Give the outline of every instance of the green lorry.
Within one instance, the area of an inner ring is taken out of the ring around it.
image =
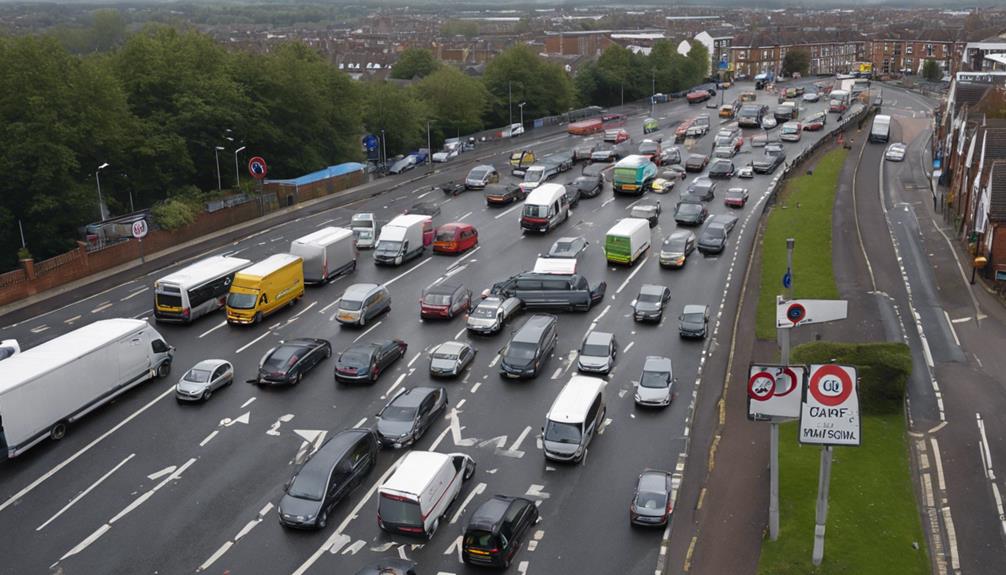
[[[629,155],[615,164],[613,171],[613,189],[615,193],[638,195],[642,195],[650,185],[657,175],[657,167],[648,157],[640,155]]]

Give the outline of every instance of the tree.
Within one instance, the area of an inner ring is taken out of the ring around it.
[[[416,78],[424,78],[440,68],[441,64],[437,61],[430,50],[415,48],[410,48],[403,51],[400,55],[398,60],[393,66],[390,73],[390,78],[410,80]]]
[[[426,104],[416,97],[414,90],[398,86],[392,83],[375,81],[363,84],[364,97],[363,122],[367,132],[378,135],[384,130],[386,152],[389,157],[421,147],[426,147],[426,124],[429,114]]]
[[[488,93],[484,85],[478,80],[467,75],[452,67],[443,67],[416,84],[417,95],[424,101],[439,132],[443,134],[464,134],[479,130],[482,126],[482,118],[488,106]]]
[[[932,59],[926,59],[922,68],[922,75],[927,81],[934,82],[940,81],[943,76],[943,72],[938,63]]]
[[[521,102],[527,102],[524,110],[525,118],[534,118],[568,111],[574,100],[573,83],[561,66],[545,61],[527,45],[520,44],[509,48],[489,62],[483,76],[483,81],[490,94],[490,111],[487,117],[489,121],[498,125],[508,122],[510,117],[509,96],[512,90],[513,112],[517,114],[517,105]]]
[[[805,76],[808,72],[810,63],[810,54],[806,49],[800,48],[788,50],[783,58],[782,69],[783,75],[792,76],[795,72]]]

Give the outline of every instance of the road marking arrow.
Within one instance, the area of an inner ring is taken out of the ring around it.
[[[537,497],[542,499],[546,499],[550,497],[550,494],[541,490],[545,487],[544,485],[532,484],[526,492],[526,495],[533,497]]]
[[[453,541],[449,547],[445,550],[444,555],[450,555],[456,552],[459,562],[462,562],[462,536],[458,535]]]

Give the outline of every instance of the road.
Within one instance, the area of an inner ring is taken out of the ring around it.
[[[419,561],[424,573],[474,573],[458,561],[457,544],[467,514],[491,494],[526,495],[540,502],[542,518],[531,543],[516,559],[518,573],[652,573],[661,556],[662,532],[630,529],[625,511],[638,473],[646,466],[681,471],[694,418],[692,410],[704,367],[720,361],[731,322],[720,322],[739,286],[736,263],[745,261],[771,176],[731,182],[751,189],[751,200],[743,210],[727,210],[720,194],[709,210],[741,217],[723,255],[704,258],[696,252],[682,271],[661,270],[656,261],[657,242],[676,228],[670,214],[678,192],[656,197],[667,208],[653,234],[654,249],[633,268],[610,267],[601,252],[605,231],[627,212],[636,199],[612,196],[609,185],[599,198],[583,200],[567,222],[546,236],[522,236],[517,221],[520,207],[489,209],[476,191],[448,199],[426,195],[430,185],[464,176],[469,165],[448,165],[421,186],[305,217],[201,255],[228,253],[255,260],[285,250],[291,240],[326,225],[345,225],[354,211],[374,211],[384,222],[419,199],[439,201],[443,212],[436,222],[465,221],[478,227],[481,246],[460,258],[427,255],[400,268],[377,268],[364,251],[356,272],[327,286],[309,289],[300,304],[248,329],[228,327],[217,313],[188,326],[157,326],[177,352],[172,379],[145,384],[78,423],[62,442],[45,442],[17,459],[0,464],[0,538],[7,542],[4,565],[17,565],[17,572],[134,573],[138,571],[230,573],[349,573],[379,556],[400,555]],[[431,541],[387,536],[376,525],[375,487],[389,475],[401,453],[386,450],[366,483],[336,507],[327,529],[320,533],[291,532],[278,525],[275,508],[285,483],[319,434],[370,424],[393,388],[429,382],[425,352],[440,341],[469,338],[461,322],[420,321],[417,301],[422,288],[449,275],[477,292],[508,275],[524,269],[560,235],[583,235],[592,243],[580,268],[588,280],[608,282],[607,298],[588,313],[561,314],[557,352],[537,380],[515,383],[500,380],[494,364],[505,336],[470,339],[480,352],[469,374],[447,384],[451,413],[419,442],[416,448],[470,453],[479,464],[451,517]],[[238,383],[201,405],[178,405],[171,398],[173,378],[201,359],[218,357],[234,361],[239,383],[253,376],[260,356],[279,340],[300,336],[325,337],[338,351],[358,339],[397,337],[409,342],[408,355],[372,387],[333,384],[331,361],[322,364],[294,389],[269,389]],[[574,351],[592,326],[614,331],[622,346],[615,369],[609,377],[607,419],[583,466],[546,465],[536,439],[546,410],[573,370]],[[93,320],[114,317],[151,318],[151,282],[178,267],[171,266],[0,331],[30,347]],[[383,282],[392,293],[392,312],[365,330],[342,328],[333,320],[333,305],[350,282]],[[632,401],[633,385],[645,355],[671,356],[678,379],[676,401],[664,411],[638,411]],[[674,296],[660,325],[633,324],[629,304],[643,283],[664,283]],[[702,342],[678,341],[675,319],[683,304],[710,304],[712,337]],[[657,108],[667,142],[677,121],[706,110],[677,102]],[[569,149],[578,138],[553,136],[528,144],[540,153]],[[791,155],[823,135],[807,132],[800,143],[786,145]],[[640,116],[627,125],[635,141],[641,140]],[[714,132],[689,145],[708,152]],[[703,393],[717,394],[722,378],[712,377]],[[746,143],[737,165],[751,153]],[[492,162],[502,168],[504,153]]]

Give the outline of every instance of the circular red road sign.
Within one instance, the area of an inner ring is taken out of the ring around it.
[[[748,385],[749,398],[759,401],[765,401],[772,397],[774,393],[776,385],[776,381],[772,374],[766,371],[761,371],[750,377]]]
[[[798,303],[794,303],[787,308],[786,317],[796,326],[806,315],[806,310],[804,306]]]
[[[256,156],[249,159],[248,168],[249,172],[252,177],[260,180],[265,178],[268,170],[265,160],[262,157]]]
[[[819,367],[813,374],[808,383],[809,391],[820,404],[831,407],[839,405],[846,401],[853,392],[853,381],[845,369],[840,366],[830,364]]]
[[[797,377],[794,371],[788,367],[783,369],[781,374],[776,380],[776,387],[773,395],[777,397],[785,396],[791,393],[798,388],[798,382]]]

